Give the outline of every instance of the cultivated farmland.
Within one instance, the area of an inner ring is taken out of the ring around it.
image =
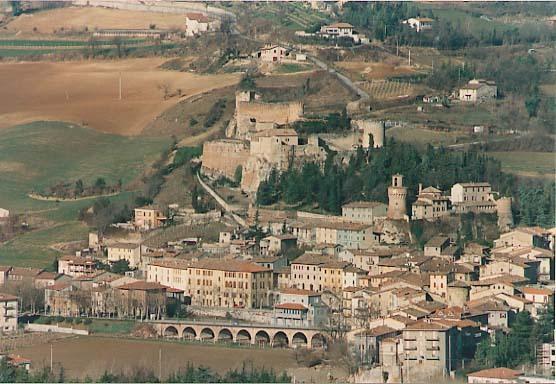
[[[6,63],[0,64],[0,128],[41,120],[54,121],[65,121],[93,128],[100,131],[128,135],[140,134],[144,127],[166,109],[188,96],[235,84],[240,77],[235,74],[203,75],[160,69],[165,59],[157,58],[111,61],[45,62]],[[122,80],[122,99],[119,101],[119,86],[120,72]]]
[[[97,29],[148,29],[152,24],[161,29],[183,29],[185,25],[184,15],[137,11],[88,7],[88,8],[69,7],[42,11],[34,13],[22,14],[6,25],[6,33],[22,33],[26,35],[37,35],[52,34],[56,31],[75,32],[93,31]]]

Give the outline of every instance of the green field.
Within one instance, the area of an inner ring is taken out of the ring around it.
[[[503,171],[523,176],[551,178],[553,181],[556,170],[556,158],[554,153],[546,152],[488,152],[488,155],[501,161]]]
[[[395,127],[386,130],[386,137],[391,137],[398,141],[404,142],[408,142],[420,147],[423,147],[429,144],[436,146],[439,145],[447,145],[458,144],[469,139],[461,133],[455,132],[440,132],[410,127]]]
[[[73,202],[54,202],[33,200],[27,196],[30,191],[43,189],[61,181],[74,181],[81,178],[87,185],[99,177],[104,177],[107,183],[111,184],[121,179],[124,185],[140,175],[146,165],[156,159],[169,144],[169,139],[140,137],[132,138],[102,133],[86,128],[59,122],[38,122],[0,130],[0,206],[16,213],[21,213],[49,222],[48,227],[21,235],[0,246],[0,264],[29,265],[48,265],[57,252],[48,248],[51,243],[84,239],[88,228],[77,221],[79,210],[92,205],[93,200],[85,200]],[[127,192],[110,199],[129,199],[132,192]]]
[[[82,47],[90,45],[90,41],[86,40],[37,40],[15,39],[0,39],[0,46],[13,47]],[[118,42],[124,45],[143,43],[148,40],[142,39],[120,39]],[[95,40],[95,45],[115,45],[115,40]]]
[[[278,66],[275,71],[277,73],[293,73],[307,71],[312,69],[311,65],[304,64],[290,63],[286,63]]]

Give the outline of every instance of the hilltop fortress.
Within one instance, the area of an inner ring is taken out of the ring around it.
[[[236,97],[236,109],[234,118],[228,127],[226,133],[227,139],[205,142],[203,149],[201,173],[214,177],[224,177],[233,179],[238,168],[242,169],[241,190],[250,193],[256,193],[260,183],[268,178],[273,168],[280,172],[285,171],[291,166],[301,167],[304,163],[314,162],[322,166],[326,158],[326,150],[319,145],[319,140],[317,136],[310,136],[306,143],[301,143],[298,134],[292,129],[278,127],[301,119],[303,114],[303,106],[302,102],[268,103],[260,101],[260,96],[254,92],[237,92]]]
[[[272,103],[268,103],[261,101],[261,96],[253,91],[236,92],[236,106],[234,118],[230,123],[227,129],[226,136],[231,138],[244,139],[249,140],[251,135],[262,131],[275,128],[279,125],[283,125],[294,122],[301,119],[303,115],[303,105],[301,101]]]

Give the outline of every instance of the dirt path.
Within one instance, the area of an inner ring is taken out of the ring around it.
[[[88,196],[76,198],[60,198],[44,196],[32,193],[28,194],[28,197],[32,199],[42,201],[65,202],[72,202],[86,200],[94,199],[102,197],[109,197],[118,195],[122,192],[113,192],[115,193]]]

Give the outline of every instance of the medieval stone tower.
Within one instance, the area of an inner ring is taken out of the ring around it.
[[[364,120],[360,126],[363,131],[362,144],[363,148],[369,148],[371,143],[370,137],[372,136],[374,148],[379,148],[383,147],[384,143],[385,133],[385,125],[383,121],[378,121]]]
[[[498,222],[498,226],[501,232],[505,232],[510,230],[514,225],[512,213],[512,209],[511,207],[512,201],[511,197],[503,197],[496,201],[497,208]]]
[[[407,188],[403,186],[403,176],[398,174],[392,175],[392,185],[388,189],[388,194],[389,202],[387,210],[387,216],[389,219],[400,220],[404,219],[407,215],[406,208]]]

